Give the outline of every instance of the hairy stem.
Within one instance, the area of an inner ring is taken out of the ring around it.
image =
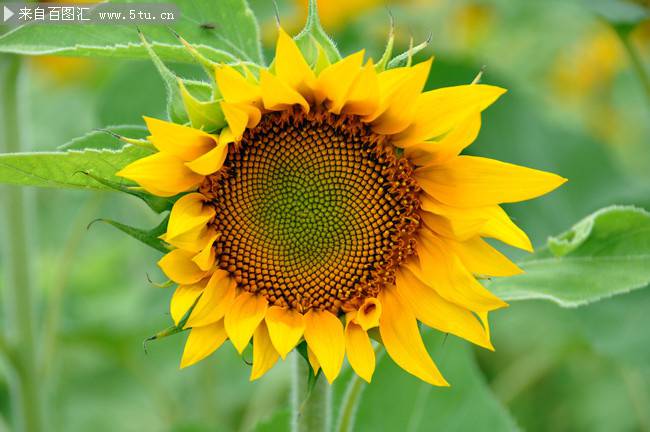
[[[361,395],[365,386],[365,384],[361,378],[357,375],[353,374],[346,390],[341,406],[338,423],[336,430],[338,432],[352,432],[354,429],[354,424],[357,410]]]
[[[310,370],[307,366],[306,362],[296,353],[294,357],[292,384],[292,432],[329,432],[331,427],[331,387],[323,377],[319,377],[311,390],[308,389],[308,385]]]
[[[42,430],[42,413],[41,394],[37,373],[35,328],[32,273],[29,265],[30,261],[28,227],[31,220],[31,194],[23,189],[14,187],[5,187],[2,201],[4,214],[2,219],[4,234],[3,238],[6,275],[4,298],[8,348],[14,355],[13,381],[11,386],[14,417],[14,430],[36,432]],[[20,86],[21,60],[16,56],[6,56],[2,71],[0,103],[2,127],[0,129],[0,152],[18,152],[22,150],[22,141],[20,123]]]

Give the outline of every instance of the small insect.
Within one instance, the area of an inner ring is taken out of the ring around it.
[[[200,24],[200,28],[208,30],[212,30],[216,29],[217,25],[217,24],[211,22],[208,22]]]

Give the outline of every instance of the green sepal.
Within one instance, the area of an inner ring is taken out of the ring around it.
[[[104,222],[116,228],[146,245],[163,253],[168,253],[169,250],[165,243],[158,237],[166,232],[168,217],[167,217],[157,226],[150,230],[145,230],[137,228],[108,219],[97,219],[90,223],[88,227],[89,229],[95,222]]]
[[[187,330],[185,326],[192,312],[195,307],[201,296],[199,296],[192,305],[183,316],[177,325],[175,324],[168,327],[164,329],[149,337],[143,341],[143,348],[146,353],[146,344],[151,341],[164,338]]]
[[[220,104],[220,100],[212,101],[202,101],[195,97],[187,87],[183,80],[178,79],[178,84],[181,93],[182,99],[192,127],[200,129],[209,132],[214,132],[222,129],[227,123]]]
[[[322,47],[330,62],[334,63],[341,60],[341,55],[338,50],[335,43],[332,39],[324,30],[321,25],[317,7],[317,0],[309,0],[308,13],[305,26],[299,34],[294,37],[295,41],[305,57],[308,63],[315,65],[318,57],[318,44]]]
[[[81,171],[81,173],[106,186],[117,191],[123,192],[136,197],[143,201],[154,211],[158,214],[171,210],[177,197],[168,198],[155,196],[141,190],[136,189],[117,182],[99,177],[88,171]]]
[[[308,357],[307,347],[307,343],[303,340],[296,348],[297,352],[303,357],[307,364],[309,372],[308,375],[307,390],[307,394],[306,398],[308,398],[315,386],[318,380],[322,373],[322,368],[319,368],[318,372],[314,372]]]
[[[393,52],[395,36],[394,33],[394,25],[393,20],[391,15],[391,23],[390,30],[388,38],[384,52],[382,56],[378,62],[375,66],[375,70],[378,72],[382,72],[386,70],[388,64],[392,56]]]
[[[318,75],[326,68],[331,65],[331,63],[323,47],[318,43],[314,41],[316,45],[317,49],[317,57],[313,67],[314,72]]]
[[[214,61],[209,59],[198,51],[197,49],[181,36],[173,29],[169,28],[172,33],[181,43],[185,48],[190,55],[202,66],[205,72],[210,78],[212,82],[215,82],[214,70],[218,63]]]
[[[169,119],[175,123],[184,124],[189,121],[188,115],[185,110],[180,90],[177,83],[179,78],[169,69],[155,52],[150,44],[147,40],[142,32],[138,28],[138,34],[149,56],[154,64],[165,84],[167,95],[167,114]]]
[[[432,38],[431,33],[426,40],[419,44],[411,47],[406,51],[392,59],[388,64],[386,68],[390,69],[405,66],[410,66],[413,56],[428,46]]]

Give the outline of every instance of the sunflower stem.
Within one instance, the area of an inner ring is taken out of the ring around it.
[[[32,274],[30,270],[30,259],[28,225],[31,221],[32,197],[28,191],[15,187],[7,187],[3,190],[2,199],[4,216],[0,220],[3,224],[4,259],[6,274],[6,281],[4,293],[6,342],[14,358],[11,383],[11,396],[15,431],[37,432],[42,430],[42,405],[40,385],[37,374],[36,346]],[[0,151],[11,153],[21,151],[22,144],[20,124],[20,75],[22,68],[22,62],[18,56],[6,56],[2,65],[0,87],[1,103]]]
[[[292,432],[329,432],[331,428],[331,387],[323,377],[317,377],[316,381],[310,391],[308,383],[311,371],[306,362],[303,358],[296,354],[293,361],[293,369],[291,403],[292,407]]]
[[[338,423],[336,430],[336,432],[352,432],[354,429],[355,418],[360,398],[365,386],[363,381],[357,374],[353,374],[346,390],[341,406]]]

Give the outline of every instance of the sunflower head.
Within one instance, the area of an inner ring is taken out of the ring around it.
[[[548,192],[565,181],[556,175],[478,157],[459,155],[479,134],[481,112],[505,92],[501,88],[477,83],[423,91],[432,61],[387,69],[365,60],[363,50],[338,61],[321,52],[314,64],[308,62],[293,39],[280,29],[274,62],[267,68],[253,68],[243,65],[217,65],[214,74],[220,109],[228,125],[222,129],[208,131],[145,117],[156,152],[125,167],[119,175],[136,182],[153,195],[177,198],[169,216],[166,233],[162,237],[171,250],[158,263],[166,275],[178,285],[171,300],[171,314],[177,326],[190,330],[180,366],[194,365],[229,339],[240,354],[253,339],[252,380],[261,376],[299,344],[305,343],[313,370],[321,370],[331,383],[338,375],[346,355],[352,369],[370,382],[376,362],[371,335],[402,368],[432,385],[448,385],[427,353],[419,332],[418,322],[490,349],[487,313],[507,305],[479,284],[477,277],[514,275],[521,271],[482,238],[494,238],[521,249],[532,250],[527,236],[508,217],[499,204],[526,200]]]

